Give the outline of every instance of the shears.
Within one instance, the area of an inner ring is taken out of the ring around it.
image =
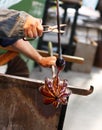
[[[62,34],[66,31],[62,30],[58,31],[58,26],[56,25],[53,26],[49,25],[43,25],[43,33],[47,33],[51,32],[56,33],[60,33]],[[24,37],[23,40],[27,41],[36,39],[34,38],[30,38]],[[66,27],[66,24],[60,24],[60,28],[65,27]]]

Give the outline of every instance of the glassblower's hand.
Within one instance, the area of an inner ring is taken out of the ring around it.
[[[41,66],[46,67],[51,67],[52,65],[56,66],[56,57],[54,56],[44,57],[40,55],[37,51],[30,43],[31,42],[25,41],[22,39],[19,40],[12,45],[13,48],[17,50],[16,51],[23,53],[25,55],[31,59],[35,61],[41,65]]]
[[[25,36],[31,38],[35,38],[41,36],[43,32],[43,26],[41,25],[42,23],[40,19],[34,17],[33,18],[30,14],[27,18],[23,27],[24,28],[24,32]]]
[[[39,59],[39,64],[44,67],[47,67],[56,66],[56,57],[54,56],[50,56],[52,57],[41,57],[40,61]]]

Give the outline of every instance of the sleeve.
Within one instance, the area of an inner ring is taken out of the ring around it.
[[[23,27],[26,19],[29,14],[25,13],[27,12],[14,10],[8,9],[0,9],[0,39],[3,38],[20,38],[24,37],[24,32]]]

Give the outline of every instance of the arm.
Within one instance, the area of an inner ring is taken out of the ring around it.
[[[32,47],[32,45],[27,41],[23,41],[22,39],[20,40],[19,40],[12,45],[13,47],[13,48],[22,53],[31,59],[36,61],[38,63],[44,67],[51,67],[49,66],[54,65],[55,67],[56,61],[56,57],[55,56],[49,57],[43,57],[38,53],[36,49]]]
[[[12,37],[17,38],[21,40],[15,40],[17,41],[13,43],[12,46],[20,52],[39,63],[41,65],[45,67],[48,67],[52,65],[55,65],[56,59],[57,58],[53,56],[51,57],[42,57],[30,44],[30,43],[21,39],[22,38],[26,36],[27,37],[31,37],[31,38],[39,36],[41,36],[43,31],[43,26],[42,28],[41,21],[39,19],[35,18],[30,15],[29,15],[26,13],[21,11],[21,12],[13,10],[4,10],[4,12],[3,13],[3,9],[0,15],[0,34],[1,38],[2,38],[6,39],[4,38]],[[12,44],[7,44],[10,45]]]
[[[0,38],[6,38],[8,37],[17,38],[19,39],[25,37],[25,36],[33,38],[34,37],[41,36],[42,34],[43,28],[41,24],[41,21],[39,19],[35,18],[23,11],[12,10],[8,9],[0,9]]]

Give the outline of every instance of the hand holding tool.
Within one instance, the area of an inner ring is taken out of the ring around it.
[[[44,27],[43,32],[43,33],[47,33],[51,32],[55,33],[59,33],[58,28],[58,26],[56,25],[53,26],[49,25],[43,25],[43,29]],[[30,38],[25,37],[22,39],[26,41],[35,40],[35,38]],[[66,24],[60,24],[60,28],[62,27],[66,27]],[[61,30],[60,31],[60,33],[62,34],[66,31]]]

